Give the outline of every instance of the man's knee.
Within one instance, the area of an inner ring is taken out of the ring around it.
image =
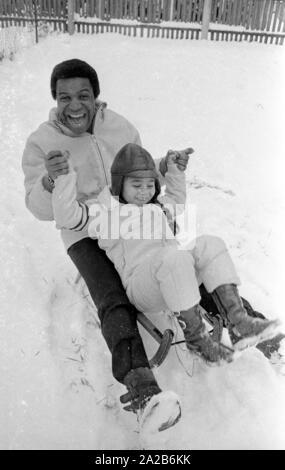
[[[113,304],[111,309],[103,310],[99,310],[98,312],[101,323],[102,332],[109,347],[112,352],[116,344],[121,341],[127,339],[131,339],[140,335],[139,334],[136,318],[136,310],[130,304],[128,309],[128,306],[124,305]]]
[[[97,307],[100,315],[104,315],[109,312],[115,311],[119,308],[126,308],[129,310],[135,310],[135,308],[130,302],[128,298],[124,289],[119,287],[117,289],[114,285],[114,288],[104,290],[104,292],[101,291],[99,295],[97,295]]]

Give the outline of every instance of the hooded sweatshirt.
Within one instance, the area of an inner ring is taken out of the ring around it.
[[[97,107],[92,134],[88,133],[77,135],[59,121],[56,108],[51,110],[49,120],[40,125],[38,129],[30,135],[27,141],[22,160],[22,165],[25,176],[26,206],[37,219],[49,221],[55,220],[52,205],[52,195],[43,187],[42,180],[47,174],[43,157],[52,150],[69,151],[71,164],[77,175],[76,187],[77,195],[77,200],[83,202],[88,199],[96,197],[106,185],[110,185],[110,168],[116,154],[125,144],[130,142],[140,144],[140,136],[135,127],[123,117],[107,108],[106,103],[96,100]],[[66,249],[79,240],[89,236],[87,230],[73,231],[62,229],[61,233]]]

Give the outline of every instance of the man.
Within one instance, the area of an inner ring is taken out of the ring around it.
[[[51,198],[55,179],[60,175],[68,173],[68,158],[70,158],[78,178],[77,182],[78,199],[82,201],[98,195],[105,185],[110,185],[110,167],[117,152],[127,143],[141,144],[138,131],[123,117],[108,109],[105,103],[98,100],[100,91],[98,78],[95,70],[86,62],[74,58],[56,65],[51,76],[51,94],[57,102],[57,108],[52,110],[48,121],[44,123],[28,138],[23,157],[23,170],[25,175],[26,205],[36,218],[43,220],[54,220]],[[74,231],[62,230],[61,235],[68,253],[86,283],[92,298],[97,308],[103,335],[112,354],[112,369],[114,377],[127,386],[127,392],[120,400],[134,411],[143,408],[147,400],[161,391],[151,371],[142,341],[136,324],[136,311],[127,298],[117,271],[104,252],[98,246],[97,240],[89,239],[87,231]],[[177,154],[176,164],[182,171],[186,168],[191,148]],[[162,175],[167,171],[167,156],[156,163]]]

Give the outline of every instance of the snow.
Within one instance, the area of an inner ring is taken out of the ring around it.
[[[53,104],[49,90],[51,68],[62,59],[78,57],[91,63],[97,70],[101,84],[101,99],[106,100],[111,108],[124,115],[139,128],[144,145],[155,157],[163,156],[169,148],[180,149],[191,146],[195,149],[187,174],[189,197],[196,210],[197,234],[210,233],[222,236],[228,244],[242,280],[241,294],[268,316],[285,320],[282,306],[284,283],[284,136],[285,74],[284,47],[254,43],[217,42],[131,38],[113,34],[70,36],[52,33],[37,45],[18,51],[13,61],[5,60],[0,64],[1,87],[0,92],[1,117],[0,124],[1,239],[0,328],[1,370],[0,399],[0,449],[139,449],[142,445],[148,449],[285,449],[285,379],[256,348],[244,352],[231,364],[219,367],[208,367],[188,354],[181,345],[173,347],[166,361],[154,371],[163,390],[172,390],[181,397],[182,418],[179,423],[148,442],[140,443],[135,415],[122,410],[118,399],[125,389],[112,378],[110,356],[82,282],[75,284],[76,272],[63,247],[53,223],[37,221],[25,208],[21,157],[26,138],[47,116]],[[160,313],[153,320],[162,328],[170,324],[177,330],[174,320]],[[157,346],[144,330],[143,334],[150,356]]]

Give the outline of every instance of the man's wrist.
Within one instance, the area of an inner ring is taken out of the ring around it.
[[[44,175],[42,179],[42,184],[44,189],[50,193],[52,193],[53,190],[55,185],[54,180],[48,175]]]
[[[55,182],[53,178],[49,175],[48,176],[48,182],[51,188],[53,189],[55,186]]]

